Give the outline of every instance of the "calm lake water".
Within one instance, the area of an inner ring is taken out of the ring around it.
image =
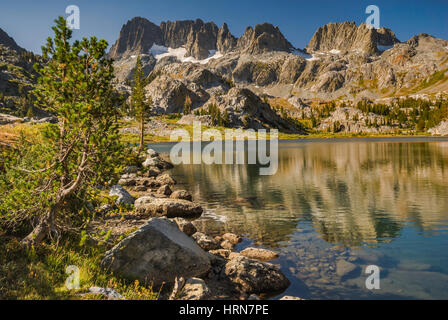
[[[448,299],[448,138],[371,138],[364,139],[300,140],[279,142],[279,168],[274,176],[259,176],[259,165],[178,165],[170,172],[178,182],[177,188],[188,189],[205,209],[205,213],[198,223],[199,230],[214,234],[229,232],[244,235],[245,241],[237,246],[238,251],[249,245],[271,249],[281,254],[273,263],[280,265],[292,284],[283,294],[313,299]],[[367,290],[365,269],[369,265],[377,265],[380,269],[380,289]],[[337,272],[337,263],[341,259],[358,266],[354,271],[342,277]],[[149,146],[161,152],[168,152],[173,144],[156,144]]]

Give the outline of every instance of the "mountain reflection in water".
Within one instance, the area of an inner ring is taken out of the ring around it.
[[[280,263],[284,271],[306,283],[310,297],[327,298],[364,297],[358,293],[340,293],[342,282],[333,279],[330,272],[322,271],[322,266],[329,268],[346,253],[346,259],[357,252],[385,252],[397,258],[381,267],[389,268],[391,276],[388,294],[399,295],[402,289],[391,286],[408,277],[419,278],[411,272],[422,272],[421,265],[411,270],[403,265],[403,261],[433,264],[424,274],[439,286],[448,282],[448,257],[446,251],[448,239],[448,139],[415,138],[393,139],[364,139],[308,141],[280,141],[279,146],[279,162],[277,174],[270,176],[260,176],[258,165],[178,165],[170,172],[179,182],[178,188],[188,189],[196,200],[204,206],[207,214],[197,224],[200,230],[209,233],[233,232],[244,235],[256,245],[274,249],[281,253]],[[428,295],[428,288],[411,287],[414,293],[407,292],[405,298],[448,298],[443,288]],[[316,282],[307,283],[305,270],[318,269],[316,279],[323,282],[318,291],[309,289],[316,286]],[[338,247],[348,252],[329,258],[327,253]],[[301,285],[294,284],[288,292],[305,294]],[[169,151],[170,144],[152,146],[161,151]],[[300,260],[308,259],[309,263],[301,264]],[[352,257],[350,261],[357,261],[358,257]]]

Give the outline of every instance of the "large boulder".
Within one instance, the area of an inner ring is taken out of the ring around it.
[[[113,185],[109,193],[109,196],[117,196],[116,203],[118,205],[123,204],[130,205],[134,204],[135,199],[120,185]]]
[[[186,278],[199,276],[209,271],[210,267],[210,261],[206,252],[201,249],[192,239],[179,230],[176,223],[164,218],[152,218],[144,225],[107,252],[101,263],[102,268],[110,271],[115,274],[130,280],[138,280],[142,283],[152,284],[156,287],[161,286],[164,282],[169,284],[174,282],[176,277],[182,277]]]
[[[275,265],[250,259],[239,255],[234,257],[233,259],[227,262],[223,271],[225,276],[239,287],[244,292],[249,293],[262,293],[279,292],[286,289],[290,285],[290,281],[286,277]]]
[[[180,199],[162,198],[157,198],[150,196],[145,196],[140,198],[135,201],[135,208],[138,213],[153,216],[165,216],[168,218],[174,218],[178,217],[185,218],[196,218],[200,216],[203,212],[203,208],[198,204],[185,200]]]

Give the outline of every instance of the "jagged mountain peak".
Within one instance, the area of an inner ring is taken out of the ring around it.
[[[370,54],[376,54],[381,51],[377,46],[387,47],[399,42],[395,35],[390,29],[384,28],[375,29],[368,26],[364,23],[358,26],[355,22],[337,22],[333,23],[330,23],[318,28],[306,48],[308,52],[313,53],[313,52],[337,50],[344,51],[361,51]]]
[[[251,27],[247,27],[245,32],[242,37],[238,41],[238,46],[242,52],[250,54],[257,54],[269,51],[281,51],[290,52],[295,49],[287,39],[286,39],[277,26],[273,26],[272,24],[268,23],[261,24],[257,24],[254,28]]]
[[[17,44],[14,39],[7,34],[4,30],[0,28],[0,45],[2,45],[18,52],[22,52],[25,51],[24,49],[17,45]]]
[[[181,47],[186,48],[186,57],[191,57],[201,60],[209,57],[211,51],[218,51],[225,53],[236,50],[249,54],[256,54],[271,51],[282,51],[291,52],[294,48],[279,30],[279,28],[268,23],[259,24],[254,27],[248,27],[242,37],[238,39],[232,35],[226,22],[219,29],[214,22],[205,22],[201,19],[191,20],[167,21],[161,23],[159,27],[145,18],[137,17],[127,22],[121,29],[119,37],[117,41],[111,49],[110,56],[115,59],[120,59],[131,55],[142,54],[148,54],[151,47],[155,44],[175,49]]]
[[[443,45],[447,43],[448,43],[448,41],[438,38],[426,33],[421,33],[417,35],[414,36],[406,42],[409,45],[413,47],[418,47],[420,43],[421,44],[425,43],[430,44],[428,43]]]
[[[160,27],[145,18],[139,17],[135,17],[127,22],[122,28],[118,38],[114,45],[112,46],[109,54],[111,58],[118,59],[124,56],[133,54],[148,53],[150,48],[155,44],[163,45],[163,36]]]

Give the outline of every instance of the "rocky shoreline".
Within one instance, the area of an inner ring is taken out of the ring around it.
[[[277,265],[267,262],[278,258],[278,254],[270,250],[249,247],[237,253],[235,248],[243,239],[236,234],[228,233],[213,237],[198,231],[194,223],[202,214],[203,208],[193,201],[192,195],[186,190],[175,189],[176,181],[165,171],[171,169],[173,165],[152,149],[148,149],[140,167],[132,166],[125,168],[118,185],[111,187],[110,196],[116,196],[116,205],[134,205],[134,213],[122,217],[114,229],[115,236],[124,235],[130,230],[135,230],[107,252],[101,263],[101,267],[124,279],[133,280],[152,286],[154,290],[162,289],[160,299],[203,300],[253,300],[280,294],[289,286],[290,282]],[[108,288],[94,288],[95,292],[105,293],[110,292]],[[110,298],[116,299],[120,293],[113,292]],[[103,212],[111,208],[103,207]],[[290,299],[295,297],[284,297]]]

